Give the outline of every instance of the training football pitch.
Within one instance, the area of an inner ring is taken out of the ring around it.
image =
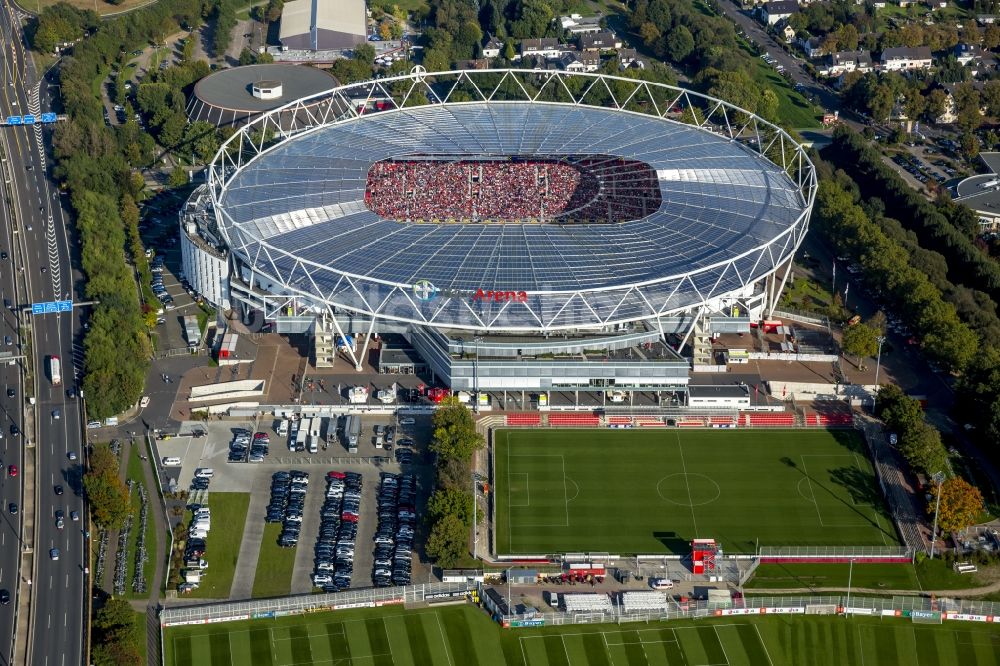
[[[581,552],[608,552],[618,554],[689,553],[692,538],[715,538],[727,552],[754,552],[756,546],[894,546],[900,545],[860,435],[850,430],[731,430],[506,429],[494,431],[495,536],[498,554],[539,554]]]
[[[937,626],[912,624],[902,620],[873,618],[846,619],[834,616],[731,617],[709,620],[613,625],[573,625],[532,629],[502,629],[471,604],[409,611],[397,608],[331,612],[211,625],[189,625],[164,630],[165,666],[301,666],[308,664],[347,666],[775,666],[798,664],[817,666],[927,665],[960,664],[967,666],[1000,665],[1000,639],[993,625],[955,622]]]

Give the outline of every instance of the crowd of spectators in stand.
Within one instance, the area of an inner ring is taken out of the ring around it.
[[[368,174],[365,198],[367,207],[382,217],[405,221],[439,222],[480,221],[499,222],[619,222],[638,218],[657,210],[661,201],[655,173],[646,163],[605,156],[571,156],[557,160],[511,158],[507,160],[386,160],[374,164]]]

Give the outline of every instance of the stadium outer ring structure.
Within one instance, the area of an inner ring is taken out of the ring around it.
[[[450,329],[542,333],[564,330],[599,329],[622,323],[653,320],[685,312],[707,312],[706,305],[765,280],[765,307],[769,314],[789,272],[777,285],[776,274],[783,265],[790,263],[807,230],[817,187],[816,169],[801,146],[781,128],[736,105],[682,88],[611,75],[527,70],[462,70],[430,73],[417,66],[409,74],[341,86],[294,101],[252,120],[224,143],[207,168],[207,182],[216,220],[229,248],[250,273],[250,292],[257,276],[281,288],[272,297],[303,301],[321,310],[346,312],[370,317],[371,329],[377,319]],[[304,134],[343,123],[412,110],[422,105],[469,105],[469,90],[480,95],[471,104],[517,103],[592,106],[625,114],[643,114],[667,123],[680,123],[740,145],[781,170],[798,197],[801,210],[790,226],[760,245],[707,266],[638,283],[584,290],[576,289],[528,292],[528,302],[516,304],[531,311],[533,303],[546,299],[546,307],[512,322],[503,317],[512,303],[472,303],[468,291],[447,291],[431,310],[417,297],[420,284],[388,281],[342,271],[295,256],[261,238],[254,239],[255,249],[249,250],[244,239],[231,237],[224,200],[231,182],[258,159]],[[337,290],[322,289],[315,277],[323,272],[336,274]],[[271,257],[280,255],[294,267],[283,274]],[[571,305],[575,318],[560,320],[560,315]],[[466,93],[460,102],[451,100],[453,91],[460,89]],[[603,306],[592,307],[587,298],[602,299]],[[378,100],[378,113],[364,114]],[[632,307],[627,316],[622,315],[626,301]],[[645,290],[657,291],[656,298],[647,297]],[[231,271],[240,276],[234,262]],[[725,274],[729,281],[720,289]]]

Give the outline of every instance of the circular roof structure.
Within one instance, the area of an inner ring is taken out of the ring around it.
[[[194,93],[188,107],[188,116],[192,121],[203,120],[218,126],[240,124],[263,113],[269,112],[293,101],[326,91],[336,84],[336,80],[325,71],[304,65],[282,64],[261,64],[222,69],[204,77],[195,84]],[[282,96],[274,99],[261,99],[252,95],[252,87],[263,82],[270,83],[269,87],[282,86]]]
[[[742,291],[789,259],[805,233],[815,190],[815,171],[800,147],[781,131],[735,107],[679,89],[611,77],[506,71],[492,75],[530,79],[523,99],[500,96],[478,81],[483,98],[451,102],[451,94],[480,73],[423,73],[335,90],[328,120],[304,129],[233,166],[218,156],[210,169],[209,181],[220,229],[239,258],[284,293],[300,293],[329,306],[395,320],[452,328],[524,331],[596,327],[669,315]],[[545,99],[546,82],[558,79],[567,91],[595,81],[620,86],[623,81],[650,94],[646,104],[590,104],[582,97],[568,101]],[[555,176],[589,184],[585,216],[579,207],[546,217],[544,200],[560,185]],[[543,207],[527,218],[477,215],[498,192],[506,192],[522,211],[524,199],[541,198]],[[398,200],[376,201],[378,176],[398,172]],[[442,197],[457,213],[430,219],[416,216],[429,198],[437,211]],[[387,100],[376,114],[356,109],[359,91]],[[459,180],[435,182],[445,164]],[[409,107],[416,90],[431,103]],[[609,176],[608,165],[629,165],[626,170]],[[267,115],[240,133],[267,126]],[[513,174],[522,179],[514,184],[501,181]],[[685,115],[700,122],[686,125]]]

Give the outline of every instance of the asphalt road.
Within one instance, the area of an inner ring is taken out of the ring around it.
[[[0,438],[0,541],[0,588],[10,596],[10,603],[0,606],[0,627],[4,628],[0,640],[3,647],[0,651],[0,664],[10,664],[14,657],[14,636],[20,577],[22,512],[22,480],[20,474],[16,477],[9,475],[10,466],[23,471],[21,439],[10,435],[10,425],[22,426],[22,401],[24,395],[21,384],[20,365],[9,366],[4,359],[0,364]],[[6,190],[0,190],[4,194],[0,206],[0,218],[3,228],[0,237],[0,294],[5,305],[0,312],[0,335],[3,343],[0,352],[16,353],[19,337],[16,311],[6,306],[8,300],[12,305],[18,302],[14,287],[15,273],[13,251],[15,238],[6,199]],[[9,71],[9,57],[4,50],[4,72]],[[16,505],[17,513],[12,512],[12,504]],[[8,336],[13,344],[7,345]]]
[[[32,358],[25,360],[33,365],[37,395],[34,430],[15,440],[8,433],[9,445],[21,445],[23,439],[34,438],[36,448],[35,545],[34,571],[21,571],[21,575],[32,580],[33,610],[28,642],[18,647],[19,653],[26,648],[28,663],[44,666],[84,663],[83,644],[85,577],[84,521],[71,521],[70,511],[83,512],[81,478],[81,411],[78,400],[67,398],[67,388],[74,383],[74,337],[79,311],[68,314],[50,314],[31,318],[22,308],[19,317],[32,325]],[[54,182],[48,179],[53,160],[46,152],[52,130],[39,127],[6,127],[0,130],[12,177],[13,206],[17,211],[16,266],[27,292],[19,307],[30,309],[30,303],[58,300],[71,297],[77,282],[70,266],[68,215]],[[44,82],[39,86],[40,77],[26,53],[21,28],[7,0],[2,0],[4,70],[0,116],[49,111],[51,88]],[[58,355],[62,361],[63,386],[54,386],[50,378],[48,358]],[[65,511],[65,528],[56,528],[55,511]],[[59,549],[58,561],[50,558],[50,550]],[[67,458],[71,450],[79,457],[74,463]],[[56,485],[65,489],[61,497],[55,494]]]

